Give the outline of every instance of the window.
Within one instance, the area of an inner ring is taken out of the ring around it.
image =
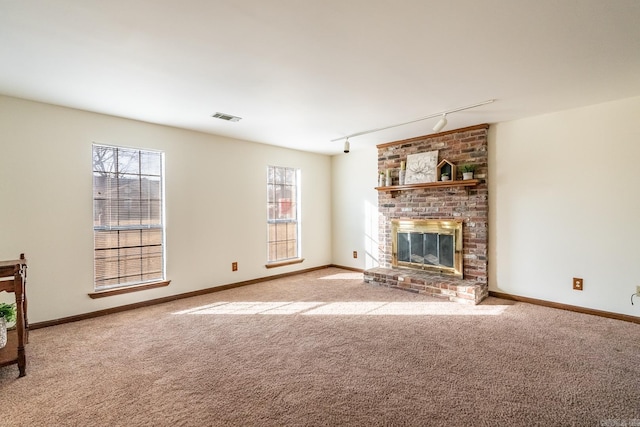
[[[299,213],[300,209],[299,196],[300,169],[269,166],[267,183],[268,255],[268,264],[284,262],[300,258],[300,232]]]
[[[96,291],[103,291],[108,289],[161,281],[165,280],[164,239],[163,153],[134,149],[113,147],[93,144],[93,192],[94,214],[94,285]]]

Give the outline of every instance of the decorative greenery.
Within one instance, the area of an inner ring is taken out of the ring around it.
[[[465,164],[466,165],[462,165],[460,168],[463,173],[470,172],[474,172],[476,168],[476,166],[475,165]]]
[[[448,176],[451,174],[448,172],[443,172],[442,171],[441,176]]]
[[[16,309],[15,304],[0,303],[0,317],[4,317],[7,322],[13,322],[15,319],[16,313]]]

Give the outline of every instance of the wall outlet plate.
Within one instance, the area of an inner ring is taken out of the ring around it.
[[[236,262],[232,262],[232,271],[237,271],[238,269],[238,263]]]
[[[358,256],[358,255],[357,251],[353,251],[353,258],[357,258]]]
[[[574,276],[573,281],[573,289],[582,291],[583,289],[583,279],[581,278],[575,278]]]
[[[640,294],[640,286],[639,284],[636,288],[636,292],[639,296]]]

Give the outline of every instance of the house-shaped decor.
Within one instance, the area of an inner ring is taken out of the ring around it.
[[[456,180],[457,170],[456,165],[449,161],[444,159],[437,165],[436,174],[438,180],[442,180],[442,174],[449,174],[450,180]]]

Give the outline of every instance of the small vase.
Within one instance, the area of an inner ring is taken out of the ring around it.
[[[406,171],[401,169],[399,172],[399,185],[404,185],[405,183],[405,177]]]
[[[441,176],[441,181],[449,181],[450,177],[445,175]]]
[[[463,172],[463,178],[464,180],[468,180],[473,179],[474,172]]]
[[[387,176],[386,179],[386,186],[388,187],[392,185],[392,178],[389,176]]]
[[[6,320],[4,317],[0,317],[0,349],[5,347],[7,343],[7,333]]]
[[[383,187],[385,182],[384,180],[384,176],[385,175],[381,174],[379,176],[378,186],[381,187]]]

